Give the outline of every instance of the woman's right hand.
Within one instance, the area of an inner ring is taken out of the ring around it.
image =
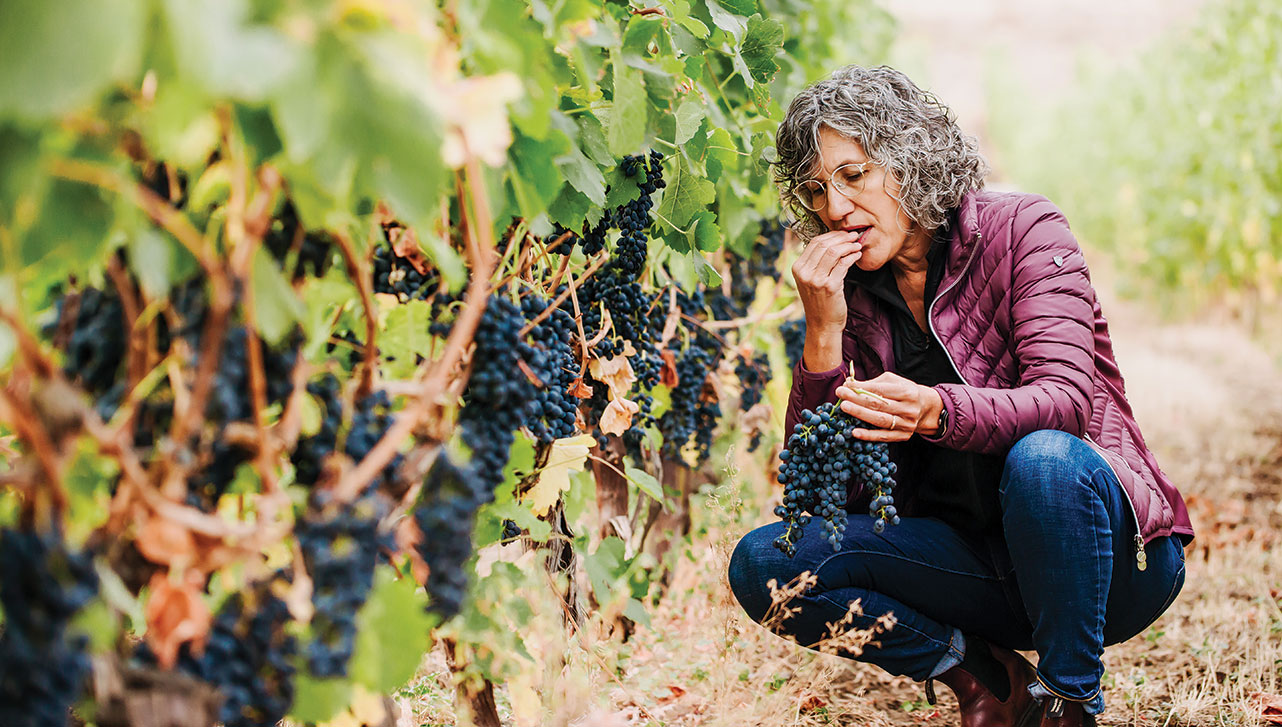
[[[844,292],[844,283],[847,271],[862,256],[862,246],[856,232],[832,231],[816,236],[807,244],[791,269],[805,313],[807,330],[823,333],[843,330],[846,324],[847,308]]]

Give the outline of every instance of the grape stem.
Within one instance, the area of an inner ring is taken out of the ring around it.
[[[557,296],[548,306],[545,310],[525,324],[517,335],[524,338],[533,328],[545,320],[570,296],[573,285],[571,276],[571,282],[566,291]],[[594,262],[578,279],[580,283],[588,278],[610,260],[608,252],[602,252]]]
[[[358,398],[368,395],[373,390],[377,348],[375,342],[377,327],[377,316],[369,277],[365,275],[362,265],[363,260],[356,254],[350,240],[344,232],[339,231],[334,234],[350,276],[356,282],[362,303],[366,330],[361,368],[361,378],[357,393]],[[371,255],[375,246],[370,245]]]

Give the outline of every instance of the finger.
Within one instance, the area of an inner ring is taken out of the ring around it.
[[[901,416],[905,413],[903,403],[899,400],[880,396],[856,386],[852,387],[844,385],[838,387],[837,396],[843,402],[875,412],[889,412]]]
[[[844,280],[846,274],[850,267],[862,257],[862,248],[845,254],[833,261],[831,269],[830,267],[826,274],[829,279],[836,277]]]
[[[901,425],[910,420],[903,411],[897,410],[873,409],[851,401],[843,401],[840,406],[841,410],[851,416],[873,427],[886,429],[894,425]]]
[[[911,433],[906,432],[902,430],[898,430],[859,428],[857,426],[851,434],[852,437],[865,441],[876,442],[895,442],[906,441],[911,437]]]

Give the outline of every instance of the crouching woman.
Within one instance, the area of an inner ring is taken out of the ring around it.
[[[750,617],[760,622],[771,605],[769,581],[782,584],[809,570],[817,582],[791,604],[799,610],[779,628],[807,647],[820,641],[858,599],[863,614],[850,628],[868,628],[883,614],[893,613],[896,625],[853,658],[926,683],[928,699],[937,680],[957,693],[964,727],[1092,724],[1105,705],[1100,692],[1103,649],[1139,634],[1168,608],[1184,583],[1184,547],[1194,536],[1182,497],[1156,464],[1131,413],[1107,327],[1081,251],[1062,213],[1043,196],[984,190],[986,163],[944,106],[895,69],[851,67],[807,88],[792,103],[777,133],[776,181],[806,245],[792,269],[807,321],[804,357],[795,369],[785,431],[790,433],[804,411],[829,401],[875,428],[855,428],[853,437],[887,443],[897,468],[899,524],[875,533],[866,493],[850,492],[850,522],[835,552],[820,527],[809,527],[791,558],[771,546],[785,524],[773,523],[748,533],[735,548],[728,573],[734,594]],[[1036,650],[1036,669],[1014,650]]]

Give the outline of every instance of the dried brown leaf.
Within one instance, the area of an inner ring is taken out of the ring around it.
[[[186,642],[193,642],[197,652],[203,649],[204,641],[210,629],[212,614],[201,597],[201,577],[195,570],[188,570],[183,580],[175,584],[164,572],[153,575],[150,584],[151,593],[145,609],[145,618],[147,625],[146,639],[158,661],[164,668],[172,668],[176,661],[180,647]]]
[[[600,419],[600,429],[607,434],[622,435],[631,425],[633,416],[639,411],[639,405],[624,398],[616,398],[608,404]]]

